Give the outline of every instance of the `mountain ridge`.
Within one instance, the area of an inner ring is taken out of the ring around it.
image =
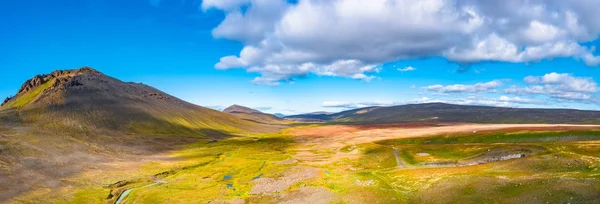
[[[441,122],[461,122],[484,123],[548,123],[552,124],[563,123],[588,124],[600,124],[600,111],[569,109],[520,108],[512,108],[488,106],[461,105],[441,103],[426,103],[422,104],[410,104],[386,107],[378,106],[347,110],[331,114],[304,114],[288,116],[284,118],[295,120],[326,122],[349,123],[385,123],[408,122],[436,121]]]

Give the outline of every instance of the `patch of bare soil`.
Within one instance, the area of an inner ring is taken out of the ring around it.
[[[295,141],[300,144],[296,150],[297,152],[294,158],[309,165],[323,165],[333,163],[345,158],[352,158],[352,154],[340,154],[322,155],[314,153],[320,151],[326,151],[337,152],[345,146],[372,142],[384,140],[421,137],[426,137],[445,134],[470,134],[474,132],[480,132],[501,131],[505,132],[525,130],[538,131],[584,130],[589,129],[600,129],[599,125],[578,125],[556,124],[479,124],[457,123],[400,123],[398,124],[372,125],[333,125],[310,128],[298,129],[290,132],[295,136]]]
[[[375,129],[369,129],[365,130],[354,126],[337,125],[317,127],[315,128],[300,129],[290,132],[296,136],[297,141],[312,144],[313,149],[317,147],[322,149],[324,147],[338,147],[345,144],[357,144],[392,139],[408,138],[423,137],[444,134],[463,133],[468,133],[486,131],[506,131],[529,130],[535,129],[538,130],[560,130],[583,129],[600,129],[600,126],[594,125],[565,125],[543,124],[460,124],[458,125],[450,125],[444,126],[405,128],[407,127],[394,127]]]
[[[299,134],[307,136],[322,136],[342,133],[346,133],[367,130],[383,129],[392,128],[412,128],[435,127],[446,126],[465,125],[471,123],[445,122],[407,122],[405,123],[377,124],[350,125],[330,125],[311,128],[299,129],[295,130],[290,133],[295,134]]]
[[[241,199],[237,198],[239,199],[227,200],[222,200],[208,202],[211,204],[242,204],[246,203],[244,199]]]
[[[318,177],[320,170],[316,168],[308,167],[304,167],[296,166],[285,172],[283,177],[277,178],[260,178],[253,181],[254,185],[252,189],[249,194],[277,193],[283,192],[288,189],[293,185],[299,182],[304,181],[310,180]]]
[[[297,163],[298,161],[294,159],[287,159],[289,160],[285,160],[274,163],[274,164],[283,165],[289,165]]]
[[[326,204],[331,203],[339,199],[337,197],[334,193],[323,188],[309,187],[303,187],[296,190],[291,191],[287,194],[283,194],[280,199],[280,204],[308,204],[306,203],[315,204],[319,204],[321,203]]]

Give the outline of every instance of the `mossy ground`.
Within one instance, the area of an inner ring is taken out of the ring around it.
[[[343,159],[329,164],[281,163],[293,158],[303,144],[284,131],[280,133],[231,138],[220,140],[202,140],[170,153],[171,162],[149,161],[136,170],[119,172],[118,177],[105,176],[105,183],[113,183],[120,180],[133,181],[126,188],[146,185],[153,182],[152,177],[165,181],[152,186],[136,188],[125,199],[125,203],[206,203],[210,201],[232,201],[238,199],[253,203],[271,203],[277,201],[279,195],[283,195],[305,187],[315,187],[324,189],[336,195],[336,203],[496,203],[595,203],[599,202],[600,181],[600,131],[579,131],[555,132],[516,132],[445,135],[422,138],[381,141],[351,145],[337,149],[323,149],[314,153],[323,156],[331,156],[338,153],[356,153],[356,157]],[[301,166],[319,169],[317,179],[302,180],[292,185],[285,191],[267,195],[249,194],[255,184],[253,180],[259,178],[280,178],[296,166]],[[65,203],[104,203],[112,188],[104,188],[96,184],[82,185],[87,186],[66,193],[66,198],[51,201]],[[523,152],[527,157],[468,166],[424,166],[420,164],[436,162],[447,164],[482,160],[494,156],[502,156]],[[394,154],[395,148],[406,167],[398,168]],[[81,175],[74,180],[91,179],[98,175]]]

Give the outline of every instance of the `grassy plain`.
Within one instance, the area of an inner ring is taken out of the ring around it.
[[[592,203],[600,202],[600,128],[595,126],[583,126],[568,128],[551,125],[532,128],[482,125],[449,127],[456,132],[448,131],[446,126],[430,126],[408,127],[396,126],[369,128],[350,126],[318,126],[294,127],[277,133],[234,136],[219,140],[203,139],[160,154],[138,160],[106,163],[111,169],[90,170],[65,178],[73,185],[50,191],[39,190],[19,197],[14,201],[23,203],[39,201],[43,197],[49,201],[63,203],[114,203],[124,190],[133,189],[121,203],[357,203]],[[409,137],[393,136],[405,132],[415,133]],[[500,159],[510,155],[518,155],[518,158]]]

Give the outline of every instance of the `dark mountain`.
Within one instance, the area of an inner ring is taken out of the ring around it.
[[[261,111],[242,106],[238,105],[233,105],[223,110],[223,112],[231,114],[239,118],[250,121],[267,124],[279,124],[285,121],[281,118],[274,115],[261,112]]]
[[[10,119],[26,123],[36,123],[38,127],[90,130],[103,130],[134,133],[165,135],[192,135],[213,133],[217,131],[227,133],[250,131],[261,131],[265,126],[259,124],[239,119],[228,114],[195,105],[184,101],[149,86],[138,83],[126,83],[114,78],[105,75],[91,68],[85,67],[80,69],[56,71],[49,74],[38,75],[24,83],[15,96],[5,100],[0,108],[0,118]]]
[[[0,203],[10,203],[9,199],[35,191],[48,192],[68,186],[78,185],[78,188],[86,188],[71,181],[75,176],[92,172],[109,172],[115,168],[108,163],[119,162],[120,166],[129,162],[141,162],[182,146],[199,142],[203,143],[230,136],[277,131],[281,126],[267,125],[240,119],[229,114],[191,104],[149,86],[138,83],[127,83],[105,75],[93,69],[85,67],[80,69],[59,71],[36,76],[26,81],[13,97],[4,100],[0,108],[0,183],[11,188],[0,188]],[[93,182],[95,186],[103,186],[117,181],[98,179],[79,183]],[[23,200],[27,203],[54,203],[58,200]],[[114,199],[105,201],[114,203]]]
[[[498,123],[546,123],[557,124],[561,123],[578,124],[600,124],[600,111],[592,111],[568,109],[544,109],[512,108],[481,106],[476,106],[458,105],[439,103],[429,103],[425,104],[414,104],[385,107],[370,107],[350,110],[332,114],[308,114],[288,116],[286,118],[297,120],[312,121],[320,121],[346,123],[384,123],[407,122],[431,121],[448,122]]]
[[[290,120],[300,122],[323,122],[332,120],[331,115],[336,113],[330,112],[320,111],[318,112],[313,112],[296,115],[292,115],[286,116],[283,118]]]

